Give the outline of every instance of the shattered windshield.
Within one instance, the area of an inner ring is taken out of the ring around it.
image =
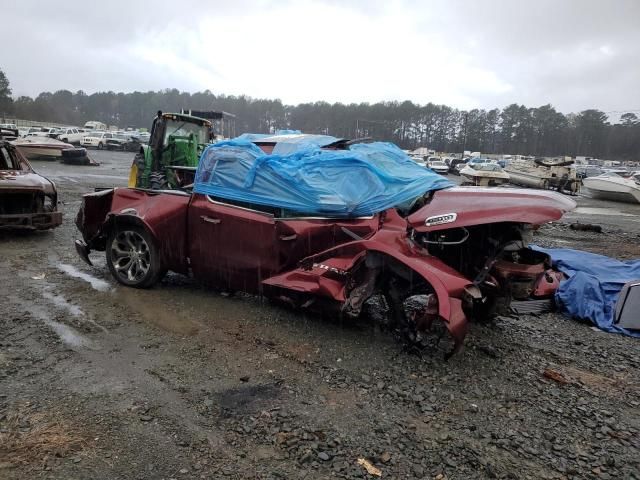
[[[197,143],[202,144],[207,143],[208,139],[208,128],[206,127],[180,120],[167,120],[164,144],[167,144],[170,136],[182,136],[186,137],[192,134],[195,136]]]

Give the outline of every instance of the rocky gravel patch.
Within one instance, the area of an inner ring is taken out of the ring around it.
[[[97,180],[71,182],[58,181],[65,206],[65,223],[58,231],[42,235],[0,237],[2,248],[0,290],[11,294],[0,306],[0,478],[93,479],[328,479],[332,478],[435,479],[640,479],[640,341],[602,332],[556,313],[502,317],[490,323],[473,324],[462,351],[445,362],[441,351],[410,354],[388,334],[362,325],[344,325],[280,308],[247,296],[227,297],[172,275],[159,288],[141,293],[113,285],[102,263],[93,269],[79,262],[71,246],[75,234],[72,218],[82,192],[102,184]],[[606,220],[601,233],[570,229],[576,218],[544,226],[535,233],[534,242],[543,246],[566,246],[628,258],[640,257],[639,231],[631,216]],[[99,291],[58,269],[60,262],[111,283],[109,291]],[[125,173],[131,158],[110,154],[96,173]],[[43,431],[62,443],[32,442]],[[74,344],[64,333],[71,331],[88,341]]]

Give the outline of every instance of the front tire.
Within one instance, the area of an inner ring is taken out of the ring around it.
[[[100,150],[104,149],[103,148],[103,143],[101,142],[100,141],[97,148]]]
[[[136,288],[149,288],[158,282],[166,272],[163,268],[161,263],[158,250],[146,229],[136,225],[125,225],[120,227],[114,227],[108,237],[106,245],[106,258],[109,269],[114,278],[121,284]]]

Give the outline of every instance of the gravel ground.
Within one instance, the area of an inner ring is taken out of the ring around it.
[[[347,325],[279,308],[247,296],[228,297],[205,289],[188,278],[170,274],[159,287],[144,292],[119,286],[110,278],[102,257],[95,255],[96,268],[87,267],[76,255],[72,245],[77,233],[72,222],[83,193],[99,186],[125,185],[132,154],[94,152],[101,167],[75,167],[43,162],[35,167],[58,183],[65,214],[64,225],[54,231],[35,234],[1,234],[0,330],[0,479],[179,479],[200,478],[275,479],[374,478],[357,459],[363,459],[388,479],[525,479],[640,478],[640,373],[640,341],[598,331],[557,314],[501,318],[490,324],[473,324],[463,351],[444,363],[441,351],[419,357],[404,353],[393,339],[364,325]],[[640,258],[640,207],[577,197],[579,209],[561,221],[539,229],[534,240],[540,245],[578,248],[623,258]],[[603,234],[572,231],[570,222],[601,224]]]

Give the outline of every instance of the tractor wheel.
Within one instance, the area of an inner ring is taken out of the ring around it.
[[[145,158],[143,153],[137,153],[134,158],[132,168],[132,173],[134,169],[136,178],[134,187],[141,188],[143,185],[143,178],[145,167]]]
[[[161,172],[152,172],[149,176],[149,188],[153,190],[161,190],[169,188],[167,179],[165,174]]]

